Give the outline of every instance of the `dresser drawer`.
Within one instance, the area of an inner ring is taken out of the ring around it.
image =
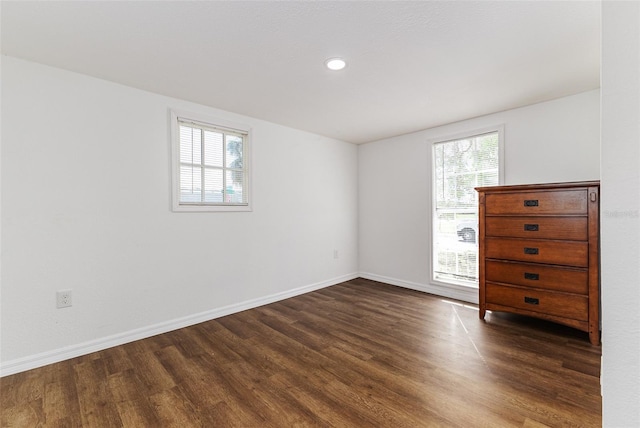
[[[524,239],[487,237],[484,244],[485,253],[485,257],[491,259],[498,259],[571,266],[582,267],[588,267],[588,242],[572,241],[530,240]]]
[[[566,268],[546,265],[492,260],[487,260],[485,266],[485,271],[486,281],[525,286],[586,295],[588,294],[588,273],[587,269]]]
[[[584,321],[588,320],[588,297],[583,295],[578,295],[531,289],[516,287],[504,286],[488,283],[486,285],[486,302],[531,311],[573,319]]]
[[[587,217],[537,217],[523,216],[517,217],[513,216],[503,217],[505,216],[491,217],[487,216],[485,219],[485,236],[508,237],[514,237],[536,239],[579,240],[584,241],[588,240],[588,222]]]
[[[588,197],[586,188],[579,190],[565,190],[543,191],[520,192],[514,193],[502,193],[486,194],[485,207],[487,215],[502,214],[529,215],[537,215],[541,214],[550,215],[554,215],[587,214],[588,204]]]

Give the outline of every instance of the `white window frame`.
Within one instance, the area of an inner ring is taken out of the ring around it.
[[[429,258],[430,280],[432,284],[451,289],[470,290],[468,289],[478,288],[478,282],[461,280],[457,281],[444,281],[436,278],[434,262],[435,228],[436,192],[436,181],[434,177],[435,166],[434,145],[492,133],[498,133],[498,154],[499,158],[498,185],[504,184],[504,124],[484,128],[480,128],[453,134],[446,135],[428,140],[430,150],[431,162],[431,170],[429,175],[431,196],[431,206],[429,212],[430,234],[430,254]],[[478,237],[476,237],[476,248],[478,248]]]
[[[251,143],[251,126],[195,113],[176,110],[170,110],[171,167],[172,171],[172,211],[177,212],[243,212],[252,211]],[[179,121],[191,122],[197,125],[240,133],[244,135],[243,156],[243,167],[246,173],[246,182],[243,187],[243,192],[246,192],[246,203],[228,203],[224,202],[210,203],[180,203],[180,129]]]

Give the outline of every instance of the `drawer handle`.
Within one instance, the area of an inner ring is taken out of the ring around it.
[[[524,230],[527,231],[539,231],[539,225],[537,224],[524,224]]]
[[[535,280],[535,281],[539,280],[539,274],[535,273],[531,273],[525,272],[524,274],[524,278],[528,280]]]
[[[539,252],[538,248],[525,247],[524,250],[524,254],[532,255],[536,255],[540,253]]]
[[[527,207],[537,207],[538,205],[538,200],[524,200],[524,206]]]
[[[526,304],[539,305],[539,300],[538,298],[528,297],[525,296],[524,299],[524,301]]]

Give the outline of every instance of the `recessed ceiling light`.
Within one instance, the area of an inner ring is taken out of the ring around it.
[[[346,63],[343,59],[339,58],[329,58],[325,63],[326,67],[331,70],[334,71],[342,70],[346,67]]]

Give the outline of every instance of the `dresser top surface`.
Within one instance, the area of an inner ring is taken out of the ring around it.
[[[497,192],[530,191],[542,190],[578,188],[599,187],[601,182],[597,180],[592,181],[579,181],[573,182],[526,184],[490,186],[482,187],[476,187],[475,190],[479,192]]]

